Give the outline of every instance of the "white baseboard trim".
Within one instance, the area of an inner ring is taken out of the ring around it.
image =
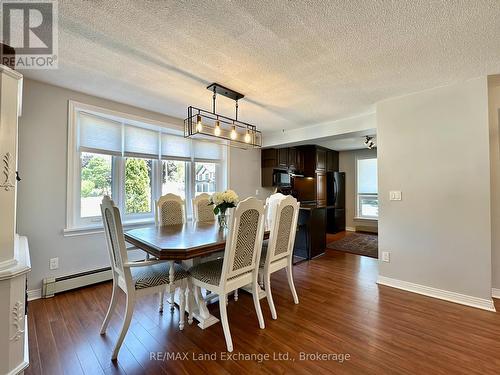
[[[492,288],[492,297],[495,298],[500,299],[500,289],[494,288]]]
[[[28,301],[36,300],[41,298],[41,289],[35,289],[33,290],[29,290],[27,291]]]
[[[484,299],[449,291],[426,286],[409,282],[382,276],[378,276],[377,284],[388,286],[423,295],[456,303],[489,311],[495,312],[496,310],[494,305],[492,299]]]
[[[355,227],[346,227],[345,230],[347,231],[354,232],[356,231]]]

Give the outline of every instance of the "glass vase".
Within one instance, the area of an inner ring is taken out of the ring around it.
[[[219,213],[218,218],[218,222],[220,227],[222,228],[226,228],[228,227],[226,211],[224,210],[223,212],[222,209]]]

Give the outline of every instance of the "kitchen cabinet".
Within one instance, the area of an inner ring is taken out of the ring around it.
[[[317,206],[320,207],[325,207],[327,203],[327,177],[326,172],[317,172],[316,175],[316,198]]]
[[[326,163],[326,168],[327,172],[332,172],[339,171],[339,153],[336,151],[331,150],[327,150]]]
[[[326,172],[326,162],[327,154],[326,149],[317,147],[316,150],[316,171]]]
[[[290,147],[292,148],[288,148],[288,169],[292,171],[296,171],[297,169],[297,151],[295,147]]]
[[[288,156],[288,148],[282,148],[277,150],[278,159],[277,162],[277,166],[280,168],[288,169],[288,161],[289,163]]]

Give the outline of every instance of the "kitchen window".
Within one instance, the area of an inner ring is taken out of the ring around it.
[[[364,219],[378,219],[378,190],[377,167],[377,158],[361,158],[357,160],[357,184],[356,182],[357,190],[357,217]]]
[[[191,210],[191,198],[203,192],[212,193],[226,188],[227,172],[226,151],[223,145],[184,138],[182,129],[174,126],[168,127],[160,123],[92,106],[70,101],[69,109],[68,162],[67,227],[65,232],[70,232],[101,227],[100,203],[105,195],[110,195],[120,210],[124,224],[140,224],[154,221],[154,203],[162,194],[173,193],[185,199],[188,218],[192,217]]]

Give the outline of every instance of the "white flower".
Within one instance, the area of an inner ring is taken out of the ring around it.
[[[238,203],[239,199],[238,195],[232,190],[227,190],[223,192],[216,192],[211,195],[210,199],[210,203],[211,203],[216,206],[221,205],[219,204],[227,203],[236,205]]]

